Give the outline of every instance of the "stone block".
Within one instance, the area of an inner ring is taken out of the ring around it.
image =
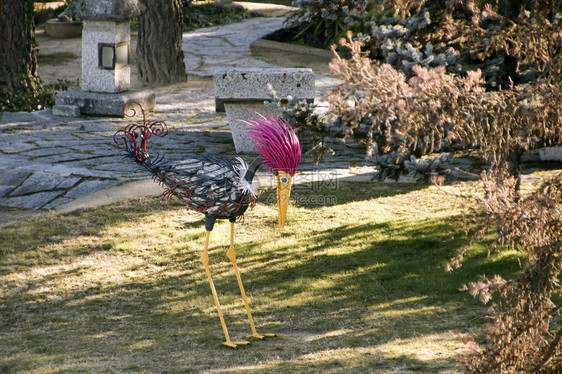
[[[543,148],[539,150],[539,156],[541,161],[562,161],[562,147],[558,146],[554,146],[556,147],[551,147]]]
[[[57,207],[65,204],[70,203],[74,201],[74,199],[70,198],[62,197],[60,197],[52,201],[46,205],[41,208],[46,209],[53,209]]]
[[[275,68],[271,69],[255,68],[221,69],[215,71],[214,80],[216,110],[226,112],[235,147],[237,153],[255,154],[256,150],[252,140],[247,137],[243,120],[254,118],[259,114],[268,117],[278,117],[280,114],[277,109],[266,106],[264,102],[289,96],[313,101],[315,96],[315,76],[311,69]]]
[[[55,190],[59,185],[65,181],[65,177],[56,174],[46,173],[35,173],[28,178],[24,183],[11,193],[11,196],[16,196],[25,195],[38,192]]]
[[[78,177],[68,177],[55,188],[60,189],[68,189],[74,187],[77,183],[81,181],[82,179]]]
[[[12,198],[0,198],[0,206],[14,207],[30,209],[39,209],[41,208],[53,200],[63,192],[61,191],[49,191],[45,192],[41,192],[30,195],[14,197]]]
[[[155,105],[155,93],[151,90],[131,90],[120,93],[104,93],[88,92],[78,89],[75,89],[67,91],[63,91],[56,95],[56,106],[76,106],[80,108],[80,112],[85,115],[97,115],[123,117],[124,113],[123,109],[126,102],[131,101],[136,101],[143,107],[146,112],[154,111]]]
[[[239,68],[237,69],[217,69],[214,74],[214,82],[216,106],[217,111],[221,111],[223,103],[231,101],[258,101],[273,100],[275,97],[282,98],[289,96],[296,97],[302,99],[313,100],[315,96],[315,75],[311,69],[299,68]]]
[[[24,182],[32,173],[28,171],[20,169],[0,169],[0,185],[11,186],[18,186]]]
[[[280,114],[277,109],[265,106],[264,104],[250,101],[241,101],[236,103],[230,102],[225,103],[225,111],[226,111],[236,152],[244,154],[257,154],[253,141],[247,137],[246,130],[245,130],[247,126],[241,121],[256,117],[256,112],[266,117],[278,117]]]
[[[0,185],[0,197],[2,197],[8,194],[13,188],[12,186],[8,186]]]
[[[80,117],[81,114],[80,107],[76,105],[55,105],[52,109],[54,115],[58,116],[67,117]]]
[[[97,191],[103,190],[116,185],[120,183],[116,180],[91,180],[89,181],[85,181],[78,185],[68,192],[65,196],[67,198],[78,198],[89,195]]]
[[[32,150],[37,149],[37,145],[26,142],[19,142],[17,143],[10,143],[0,144],[0,151],[6,153],[18,153]]]
[[[37,149],[25,152],[21,152],[26,156],[36,158],[62,154],[71,152],[71,150],[60,147],[60,146],[55,145],[52,147],[39,148]]]

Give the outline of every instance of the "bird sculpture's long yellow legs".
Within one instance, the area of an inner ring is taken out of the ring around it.
[[[245,306],[249,321],[251,326],[252,334],[248,338],[264,339],[266,337],[273,337],[277,335],[273,334],[258,334],[255,327],[253,319],[251,313],[249,305],[245,292],[236,260],[236,254],[234,248],[234,223],[230,221],[230,247],[227,253],[227,256],[231,261],[233,265],[236,276],[240,290]]]
[[[212,279],[211,274],[209,267],[208,247],[209,243],[210,231],[206,231],[206,237],[204,251],[200,259],[203,264],[205,268],[208,279],[220,320],[225,337],[225,342],[221,344],[234,348],[235,348],[239,345],[246,345],[250,343],[247,341],[237,341],[235,342],[231,341],[224,319],[219,301],[214,284]]]

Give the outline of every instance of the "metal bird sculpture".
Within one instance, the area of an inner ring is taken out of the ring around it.
[[[248,208],[253,206],[257,200],[256,193],[252,182],[258,167],[263,167],[277,176],[277,197],[279,216],[279,228],[284,227],[293,177],[296,173],[301,160],[301,149],[299,141],[293,130],[285,120],[259,116],[251,120],[244,121],[248,128],[248,135],[254,142],[259,155],[249,166],[240,157],[233,161],[222,157],[191,155],[177,162],[166,162],[162,156],[150,157],[146,150],[147,140],[153,135],[161,137],[167,135],[167,126],[162,122],[156,121],[147,123],[142,108],[139,104],[133,103],[140,107],[143,119],[143,124],[130,124],[123,129],[116,132],[114,136],[115,143],[124,147],[129,158],[151,173],[155,181],[164,187],[163,195],[168,197],[175,196],[187,206],[205,215],[206,238],[203,252],[200,259],[205,269],[225,338],[224,345],[234,348],[240,345],[246,345],[249,341],[232,341],[229,335],[209,267],[208,251],[210,234],[217,219],[228,219],[230,223],[230,246],[226,254],[233,265],[239,287],[245,306],[252,333],[249,337],[259,339],[276,335],[272,334],[259,334],[256,330],[237,264],[234,246],[234,223],[241,218]],[[124,112],[130,117],[136,116],[136,111],[130,108]]]

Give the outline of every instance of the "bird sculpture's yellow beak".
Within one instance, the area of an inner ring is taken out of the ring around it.
[[[292,180],[292,176],[280,170],[277,175],[277,199],[279,215],[279,228],[283,228],[285,224],[287,213],[290,194],[291,190]]]

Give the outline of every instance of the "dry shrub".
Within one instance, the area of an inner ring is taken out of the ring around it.
[[[483,159],[493,167],[509,165],[511,175],[516,176],[516,188],[520,187],[519,182],[523,155],[530,150],[559,144],[561,139],[562,125],[561,108],[562,102],[561,83],[555,79],[550,82],[513,86],[508,89],[490,92],[475,96],[467,97],[460,110],[465,113],[465,119],[457,117],[457,122],[453,134],[456,139],[461,140],[469,147],[476,147]]]
[[[472,242],[486,239],[489,232],[496,229],[491,250],[498,251],[515,248],[521,256],[521,270],[513,280],[506,280],[496,275],[491,280],[485,277],[464,287],[473,296],[485,303],[495,300],[491,308],[493,322],[483,326],[488,341],[481,348],[474,344],[474,352],[464,360],[469,373],[559,373],[562,369],[562,327],[559,312],[562,305],[560,298],[562,288],[559,280],[562,267],[562,174],[548,180],[537,190],[525,196],[516,187],[517,181],[503,168],[496,168],[497,172],[483,173],[481,190],[472,197],[471,204],[472,218],[467,224],[471,230],[470,237]],[[466,249],[462,249],[452,261],[454,267],[461,266]]]
[[[487,163],[495,165],[510,163],[512,175],[519,176],[522,155],[529,150],[559,143],[561,138],[562,83],[554,76],[536,82],[518,86],[512,85],[508,89],[488,92],[484,89],[484,81],[479,70],[469,71],[463,76],[448,73],[444,67],[426,68],[416,65],[412,67],[413,76],[409,78],[388,64],[382,64],[369,58],[368,53],[363,50],[364,42],[362,38],[354,40],[349,32],[347,38],[340,41],[341,46],[349,50],[351,58],[343,59],[333,50],[336,56],[330,65],[331,69],[340,74],[343,83],[326,98],[332,103],[331,112],[332,122],[344,130],[344,140],[351,138],[366,147],[367,156],[377,159],[381,155],[392,153],[398,166],[411,155],[418,157],[437,152],[475,149]],[[397,174],[403,171],[404,167],[396,169]]]
[[[368,28],[369,8],[374,4],[370,1],[366,0],[293,0],[292,5],[297,8],[288,19],[288,23],[296,33],[293,39],[303,42],[308,45],[320,48],[327,48],[332,44],[348,30],[353,30],[360,32]]]
[[[348,127],[345,138],[353,137],[360,143],[366,146],[368,156],[373,156],[374,152],[387,153],[394,149],[400,155],[412,154],[417,157],[427,154],[441,151],[449,145],[451,139],[450,132],[453,128],[455,118],[458,114],[458,107],[464,98],[483,92],[481,78],[478,71],[472,72],[463,78],[450,75],[441,67],[429,69],[418,66],[413,67],[415,76],[409,79],[403,74],[388,64],[381,64],[370,59],[362,49],[364,43],[363,39],[353,40],[350,32],[347,39],[342,39],[339,44],[350,50],[351,59],[343,59],[332,49],[336,55],[330,65],[331,69],[340,74],[343,83],[327,97],[332,104],[332,115],[339,117],[338,122]]]

